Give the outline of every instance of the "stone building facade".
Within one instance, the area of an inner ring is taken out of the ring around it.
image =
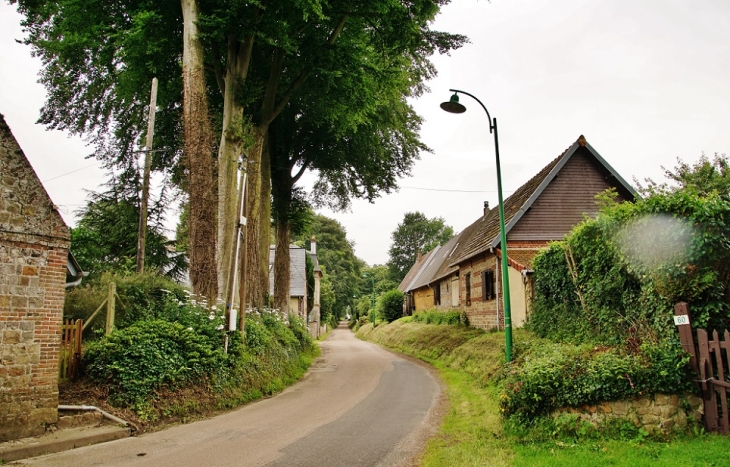
[[[68,260],[69,232],[67,227],[11,132],[2,115],[0,115],[0,442],[43,433],[47,425],[56,423],[58,418],[58,369],[65,284],[66,267]]]

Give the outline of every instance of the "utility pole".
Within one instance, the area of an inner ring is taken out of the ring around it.
[[[150,104],[148,118],[148,126],[146,138],[145,163],[144,168],[142,193],[140,205],[140,215],[139,220],[136,269],[137,273],[142,273],[144,268],[147,222],[147,218],[150,178],[150,172],[154,127],[158,81],[156,77],[152,81]]]

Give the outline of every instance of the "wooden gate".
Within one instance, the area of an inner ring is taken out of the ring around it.
[[[705,427],[708,432],[730,433],[727,395],[730,384],[726,377],[726,371],[730,370],[728,357],[730,357],[730,333],[726,330],[722,336],[716,331],[712,331],[711,338],[707,330],[697,329],[697,341],[695,345],[690,323],[689,310],[686,303],[678,303],[675,307],[675,322],[678,327],[683,348],[690,354],[690,365],[698,377],[696,382],[702,394],[704,405],[704,421]]]
[[[62,338],[59,367],[59,378],[62,380],[73,380],[78,376],[81,353],[81,344],[83,325],[83,320],[80,319],[75,321],[70,320],[66,320],[63,325]]]

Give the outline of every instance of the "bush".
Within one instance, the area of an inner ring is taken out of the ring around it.
[[[677,342],[668,342],[660,344],[643,344],[634,355],[615,348],[586,345],[576,346],[566,344],[546,343],[531,348],[529,353],[520,357],[501,384],[500,404],[503,415],[527,421],[533,417],[548,414],[559,407],[578,407],[605,401],[620,400],[643,395],[647,396],[658,393],[673,394],[692,391],[692,383],[686,364],[688,359]]]
[[[222,339],[213,347],[208,339],[203,339],[190,327],[186,327],[179,323],[172,323],[160,320],[141,321],[121,330],[117,330],[108,336],[87,346],[83,356],[84,373],[94,382],[105,385],[110,389],[110,402],[123,405],[132,405],[143,402],[156,390],[162,387],[174,389],[183,385],[197,382],[216,373],[229,363],[229,357],[224,353]]]
[[[188,303],[188,293],[182,286],[161,275],[151,272],[140,274],[112,273],[108,272],[103,274],[96,280],[83,282],[81,287],[75,287],[67,292],[64,304],[64,318],[86,320],[108,296],[109,282],[115,282],[117,293],[122,302],[117,301],[115,320],[115,327],[124,328],[140,320],[161,319],[169,321],[174,320],[164,314],[168,313],[177,314],[178,304]],[[104,327],[105,317],[103,309],[91,325],[91,329],[100,329]]]
[[[429,324],[434,324],[459,325],[468,326],[469,322],[468,317],[465,312],[453,311],[448,311],[428,310],[426,311],[416,312],[412,317],[413,321]]]
[[[396,320],[403,316],[404,293],[397,289],[393,289],[384,293],[378,298],[377,309],[377,314],[383,319],[388,322],[391,322]]]

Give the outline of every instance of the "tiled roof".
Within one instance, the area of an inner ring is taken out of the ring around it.
[[[443,246],[437,255],[427,263],[427,256],[413,266],[398,288],[404,292],[428,285],[457,271],[459,263],[482,253],[492,248],[498,248],[500,240],[499,206],[495,206]],[[504,201],[505,221],[505,229],[507,233],[515,225],[567,162],[580,147],[585,147],[595,159],[609,171],[619,184],[636,196],[635,190],[590,146],[582,134],[570,147],[544,167],[539,172]],[[523,269],[527,267],[509,258],[512,267]]]
[[[574,143],[559,156],[548,164],[504,201],[505,230],[507,234],[515,224],[522,216],[577,150],[580,146],[587,148],[593,157],[613,175],[618,183],[624,186],[631,193],[635,195],[635,191],[587,142],[582,134]],[[500,243],[500,233],[499,206],[495,206],[489,213],[472,224],[473,230],[466,243],[465,247],[455,256],[448,266],[455,266],[460,262],[475,256],[491,248],[497,247]]]
[[[413,289],[413,285],[422,275],[427,266],[431,263],[437,252],[442,247],[438,246],[437,247],[429,251],[426,255],[421,257],[408,272],[398,287],[399,290],[406,292]]]
[[[292,244],[289,249],[290,259],[290,297],[302,297],[306,295],[306,251],[304,248]],[[274,280],[273,273],[273,266],[275,258],[275,246],[271,244],[269,258],[269,284],[270,289],[269,293],[273,295]]]

